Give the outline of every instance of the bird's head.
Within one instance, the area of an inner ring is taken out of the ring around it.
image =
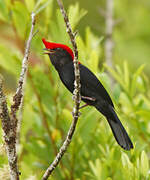
[[[68,63],[73,61],[74,57],[72,50],[67,46],[62,44],[56,43],[48,42],[43,38],[42,40],[45,46],[45,54],[48,54],[52,63],[55,67],[57,69],[61,68],[63,66]]]

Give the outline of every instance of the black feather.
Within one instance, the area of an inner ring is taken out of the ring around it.
[[[111,128],[115,138],[119,145],[126,150],[129,150],[134,147],[127,133],[116,114],[114,110],[114,106],[112,101],[109,95],[101,83],[97,78],[88,68],[81,64],[79,64],[80,71],[80,75],[81,91],[82,100],[90,105],[94,106],[95,108],[105,116]],[[49,55],[52,63],[55,67],[59,74],[60,78],[63,83],[71,93],[73,93],[74,87],[74,82],[75,78],[74,73],[74,67],[73,63],[72,58],[67,52],[59,48],[59,49],[54,50],[57,52]],[[96,100],[94,102],[90,100],[85,98],[85,97],[91,98]]]

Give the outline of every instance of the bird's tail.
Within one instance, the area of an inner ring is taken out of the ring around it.
[[[125,129],[119,119],[112,106],[109,106],[109,111],[110,111],[106,116],[108,122],[111,128],[115,138],[118,143],[123,149],[128,150],[132,149],[133,147],[133,145]]]

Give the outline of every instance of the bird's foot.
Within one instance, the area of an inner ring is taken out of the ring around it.
[[[89,106],[89,104],[85,104],[79,107],[79,109],[81,109],[87,106]]]
[[[96,101],[96,98],[91,97],[81,96],[82,99],[92,101],[92,102]]]

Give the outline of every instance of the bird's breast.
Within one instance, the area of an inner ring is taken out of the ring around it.
[[[70,63],[68,64],[67,64],[63,67],[62,68],[58,73],[59,73],[60,78],[62,82],[66,87],[69,91],[73,93],[74,87],[74,82],[75,78],[74,73],[73,62],[72,64]]]

